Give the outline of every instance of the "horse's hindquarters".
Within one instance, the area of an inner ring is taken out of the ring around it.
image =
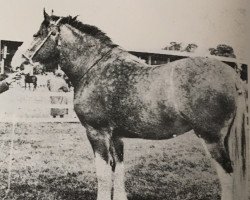
[[[174,82],[175,82],[175,94],[176,100],[179,110],[183,115],[191,124],[196,133],[202,137],[205,141],[209,151],[216,163],[218,173],[222,187],[222,196],[223,200],[233,199],[234,200],[246,200],[246,175],[245,171],[246,161],[246,142],[245,113],[246,107],[244,101],[244,95],[236,90],[243,88],[235,72],[228,66],[217,61],[202,59],[190,59],[190,65],[184,68],[176,67]],[[229,177],[228,173],[233,173],[233,176]]]
[[[204,132],[209,132],[212,134],[220,131],[226,122],[231,119],[236,109],[237,95],[235,84],[235,73],[230,67],[223,63],[213,60],[199,58],[195,59],[191,59],[187,61],[185,66],[176,66],[174,73],[174,89],[175,101],[179,111],[192,125],[194,129]]]

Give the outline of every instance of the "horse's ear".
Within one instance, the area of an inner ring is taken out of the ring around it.
[[[72,21],[75,21],[77,19],[78,15],[74,17],[73,16]]]
[[[44,7],[43,13],[44,15],[44,19],[47,23],[48,22],[50,21],[50,17],[46,12]]]
[[[51,17],[54,13],[54,10],[52,8],[51,15]]]

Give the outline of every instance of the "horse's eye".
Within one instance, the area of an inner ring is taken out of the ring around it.
[[[52,31],[51,34],[53,36],[57,35],[56,34],[56,31]]]
[[[32,36],[35,37],[37,37],[41,34],[37,33],[36,33]]]

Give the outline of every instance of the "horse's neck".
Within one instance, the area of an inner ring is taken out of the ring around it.
[[[74,86],[78,83],[81,78],[87,73],[89,69],[113,49],[107,45],[101,44],[99,40],[92,38],[94,37],[83,35],[77,30],[68,26],[64,26],[61,28],[60,39],[60,53],[61,67],[62,69],[70,79]]]
[[[61,67],[68,77],[75,88],[83,79],[88,82],[89,81],[85,79],[89,79],[94,78],[88,76],[90,70],[95,69],[97,74],[101,72],[107,64],[111,65],[115,62],[117,67],[118,65],[120,70],[122,70],[128,66],[132,66],[134,67],[147,65],[138,58],[130,54],[122,49],[121,48],[103,43],[99,40],[94,38],[91,36],[84,35],[79,31],[71,27],[65,25],[61,29],[60,38],[61,48],[60,46],[61,58]]]

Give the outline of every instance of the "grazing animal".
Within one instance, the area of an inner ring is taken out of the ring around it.
[[[31,76],[29,73],[25,75],[25,80],[24,78],[25,84],[25,90],[27,86],[28,83],[29,89],[31,88],[30,85],[32,82],[33,86],[33,90],[35,90],[37,86],[37,77],[34,75]]]
[[[87,136],[94,151],[98,184],[97,200],[104,200],[117,199],[122,200],[127,200],[124,183],[123,145],[122,138],[140,138],[158,140],[171,138],[192,130],[204,140],[207,150],[211,155],[213,161],[216,165],[222,188],[222,200],[247,200],[246,193],[247,189],[246,182],[246,145],[248,135],[246,129],[246,103],[242,83],[235,71],[227,65],[215,59],[203,58],[189,58],[162,65],[154,66],[147,65],[137,58],[113,43],[104,33],[94,26],[84,24],[70,16],[66,17],[50,16],[44,10],[44,19],[38,31],[34,36],[34,40],[30,48],[26,51],[25,56],[31,62],[48,63],[57,60],[63,70],[69,78],[74,88],[74,108],[77,115],[82,124],[86,129]]]

